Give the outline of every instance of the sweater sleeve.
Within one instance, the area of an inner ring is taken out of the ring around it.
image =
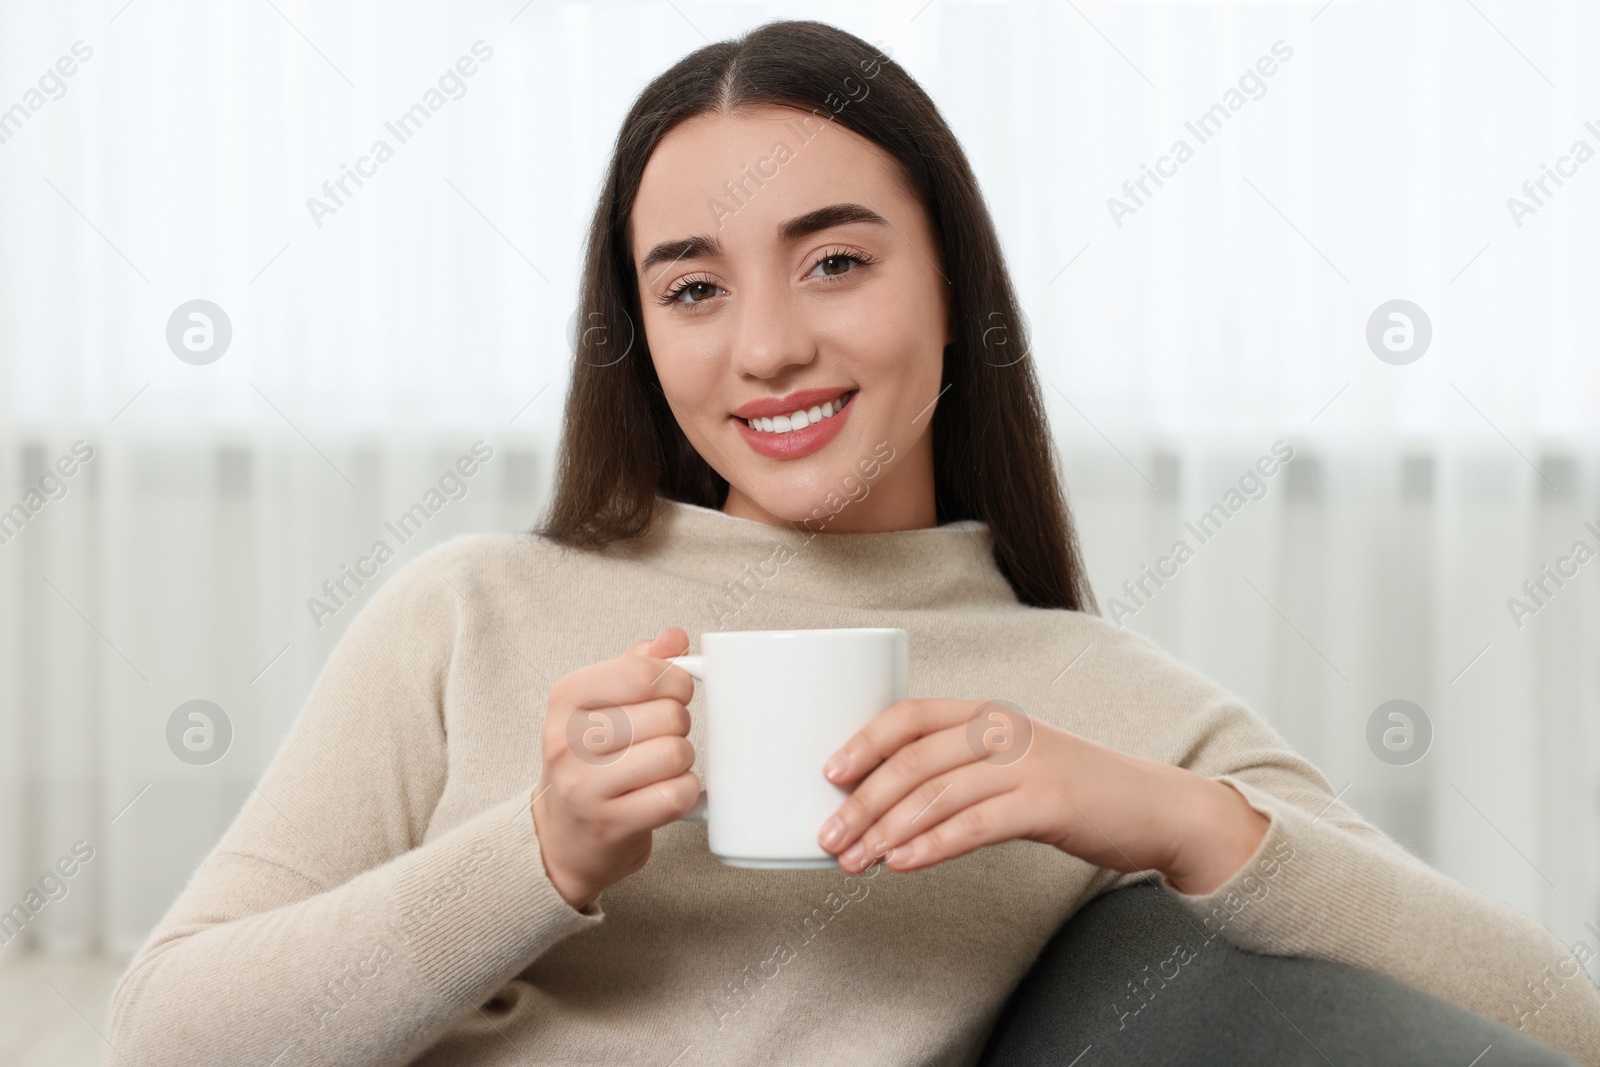
[[[1224,884],[1206,895],[1185,895],[1161,878],[1162,885],[1198,920],[1242,948],[1266,954],[1304,956],[1339,962],[1387,975],[1570,1054],[1583,1064],[1600,1065],[1600,994],[1582,966],[1591,957],[1586,947],[1568,948],[1541,925],[1516,910],[1473,891],[1428,866],[1338,801],[1324,776],[1290,749],[1267,725],[1236,700],[1214,688],[1186,732],[1187,750],[1177,764],[1230,784],[1270,823],[1256,853]]]
[[[430,841],[420,843],[446,780],[445,740],[440,703],[462,608],[445,571],[454,542],[420,557],[379,590],[339,643],[280,750],[232,824],[131,961],[113,994],[107,1063],[181,1065],[236,1063],[369,1066],[406,1064],[553,944],[602,920],[597,904],[580,913],[569,906],[547,878],[530,811],[533,783]]]

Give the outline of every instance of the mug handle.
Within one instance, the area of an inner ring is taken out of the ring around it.
[[[697,680],[704,681],[704,657],[700,655],[686,655],[675,657],[669,657],[668,661],[680,667]],[[683,817],[683,821],[694,823],[707,823],[707,794],[703,789],[697,801]]]
[[[697,680],[704,680],[704,655],[683,655],[669,658],[666,661],[681,667]]]

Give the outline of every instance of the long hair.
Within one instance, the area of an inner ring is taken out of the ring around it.
[[[591,549],[641,536],[651,525],[657,496],[720,510],[729,485],[693,447],[668,407],[643,335],[640,299],[630,247],[630,219],[645,166],[663,136],[693,115],[764,105],[786,106],[843,125],[896,158],[928,214],[950,289],[953,341],[944,350],[941,395],[932,419],[937,522],[978,519],[990,526],[997,565],[1023,604],[1098,613],[1058,474],[1038,381],[996,232],[967,158],[931,99],[897,63],[850,33],[809,20],[767,23],[739,39],[710,44],[685,57],[642,90],[622,125],[589,232],[576,326],[575,363],[566,403],[553,500],[537,533],[568,546]]]

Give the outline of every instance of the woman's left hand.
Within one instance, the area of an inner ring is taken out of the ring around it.
[[[1226,882],[1255,852],[1269,823],[1229,784],[1165,763],[1127,755],[1039,721],[997,701],[907,699],[880,713],[829,760],[823,772],[835,785],[855,790],[821,829],[818,840],[846,872],[859,873],[881,859],[893,871],[923,868],[991,844],[1020,838],[1049,844],[1095,865],[1120,871],[1158,870],[1182,893],[1205,894]]]

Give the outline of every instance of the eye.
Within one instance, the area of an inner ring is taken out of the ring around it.
[[[870,258],[862,254],[840,250],[834,251],[830,250],[820,258],[810,272],[810,276],[836,277],[853,271],[871,262]]]
[[[703,303],[724,291],[709,280],[701,278],[688,278],[681,281],[659,299],[661,306],[669,306],[675,303],[682,304],[692,304]]]

